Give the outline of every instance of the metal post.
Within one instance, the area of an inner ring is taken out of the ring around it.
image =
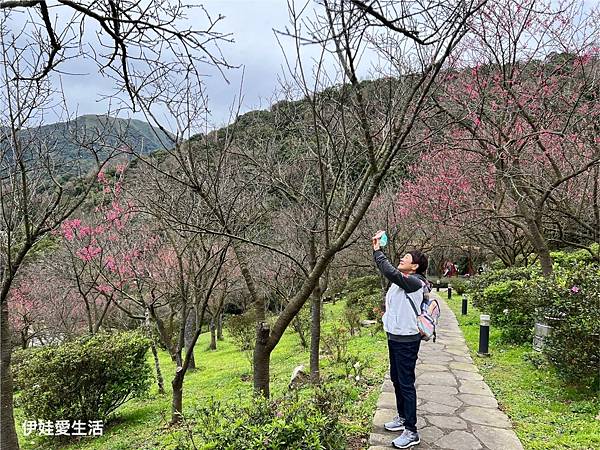
[[[463,294],[462,297],[462,315],[467,315],[468,305],[466,294]]]
[[[439,292],[440,288],[440,279],[437,279],[437,292]]]
[[[450,284],[448,284],[447,293],[448,300],[449,299],[451,299],[452,295],[452,288]]]
[[[489,356],[489,337],[490,315],[481,314],[480,317],[480,322],[479,345],[478,354],[481,356]]]

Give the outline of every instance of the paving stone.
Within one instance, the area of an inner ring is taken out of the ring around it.
[[[452,369],[467,371],[472,372],[478,372],[478,370],[472,363],[464,362],[458,362],[454,361],[449,363],[449,367]]]
[[[417,377],[417,383],[428,384],[440,385],[451,386],[456,386],[459,384],[453,374],[449,372],[427,372]]]
[[[478,424],[492,426],[502,428],[510,428],[511,424],[505,414],[501,411],[497,409],[485,408],[473,406],[468,406],[464,411],[459,414],[465,420]]]
[[[372,446],[376,446],[389,447],[394,437],[390,435],[377,433],[371,433],[369,437],[369,445]]]
[[[446,416],[442,415],[438,416],[432,415],[427,415],[426,418],[429,423],[440,428],[445,429],[455,430],[459,429],[467,429],[467,423],[459,417],[453,416]]]
[[[446,405],[436,402],[427,402],[419,407],[419,410],[429,413],[438,414],[451,414],[455,412],[458,408],[458,406],[450,406]]]
[[[444,433],[442,430],[434,426],[429,426],[418,430],[422,443],[432,443],[439,439]]]
[[[394,390],[393,383],[388,379],[389,380],[384,380],[381,390],[384,392],[394,392]]]
[[[438,385],[433,385],[421,384],[417,383],[417,393],[418,397],[422,392],[428,391],[427,392],[444,394],[449,395],[453,395],[458,393],[457,388],[452,386]]]
[[[465,342],[463,341],[461,342],[457,340],[451,343],[446,344],[446,350],[457,350],[465,352],[465,353],[468,352],[468,348]]]
[[[457,398],[453,395],[444,394],[440,393],[432,392],[423,390],[417,394],[418,398],[425,400],[433,401],[444,405],[460,407],[464,403]]]
[[[420,348],[424,348],[428,351],[433,350],[443,350],[445,346],[445,345],[441,343],[436,341],[435,343],[431,342],[427,342],[426,344],[422,344],[427,346],[426,347],[422,347]]]
[[[491,450],[523,450],[523,447],[513,430],[508,430],[489,427],[472,424],[472,429],[476,437],[481,440],[486,447]]]
[[[465,352],[469,350],[466,348],[465,341],[463,340],[453,339],[449,339],[451,340],[445,340],[440,343],[444,344],[446,350],[447,349],[463,349],[467,350]]]
[[[483,378],[479,373],[466,371],[456,370],[452,370],[452,373],[460,380],[481,381],[483,380]]]
[[[468,351],[463,349],[451,348],[447,348],[445,351],[450,354],[459,356],[463,356],[469,353],[468,352]]]
[[[392,409],[392,410],[396,408],[396,398],[394,392],[382,392],[379,397],[377,404],[377,409]]]
[[[373,420],[374,425],[383,428],[384,423],[392,420],[394,416],[398,414],[395,408],[393,409],[377,409],[374,415]]]
[[[456,397],[465,403],[465,404],[475,406],[489,408],[498,408],[498,404],[495,398],[491,396],[487,395],[464,394],[460,394]]]
[[[478,441],[472,434],[464,431],[454,431],[449,434],[442,437],[434,443],[439,447],[444,449],[469,450],[473,449],[473,450],[482,448],[481,444]]]
[[[420,369],[424,371],[437,371],[437,372],[441,371],[445,371],[449,370],[447,365],[433,364],[422,363],[422,364],[417,365],[417,369]]]
[[[485,395],[493,396],[491,391],[485,382],[481,381],[470,381],[466,380],[461,382],[459,388],[460,393],[470,394]]]
[[[443,338],[444,337],[443,341],[447,343],[458,343],[463,344],[466,342],[464,337],[457,324],[453,325],[441,330],[444,332]]]
[[[454,361],[453,357],[448,355],[425,355],[421,357],[418,359],[424,363],[438,364],[441,363],[446,363]]]
[[[462,363],[473,364],[473,361],[471,357],[469,356],[457,356],[457,355],[453,357],[453,360],[456,362]]]

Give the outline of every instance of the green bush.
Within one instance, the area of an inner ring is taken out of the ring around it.
[[[335,388],[325,386],[316,390],[310,398],[300,398],[294,394],[271,401],[258,398],[245,404],[213,402],[198,410],[194,418],[196,425],[193,431],[194,447],[206,450],[213,449],[274,449],[346,449],[343,429],[338,416],[344,410],[347,394],[336,386]]]
[[[464,294],[467,290],[469,286],[469,281],[463,278],[458,278],[458,277],[451,280],[450,284],[457,294],[460,295]]]
[[[349,331],[351,336],[354,336],[357,331],[360,333],[361,311],[356,305],[352,306],[346,305],[344,309],[344,317],[348,326]]]
[[[513,267],[505,269],[487,271],[482,274],[472,278],[468,285],[467,291],[471,296],[473,305],[477,307],[483,307],[483,303],[480,302],[483,300],[484,290],[490,285],[501,282],[523,280],[530,280],[538,277],[540,272],[538,267],[534,266],[528,267]]]
[[[503,340],[513,343],[523,343],[531,340],[533,336],[533,329],[536,313],[536,297],[532,297],[531,290],[535,282],[522,280],[509,280],[495,283],[488,286],[483,290],[483,294],[478,302],[480,309],[491,315],[492,325],[500,328]]]
[[[253,351],[256,338],[256,317],[254,309],[251,309],[242,314],[229,316],[225,325],[232,339],[238,348],[242,351]]]
[[[371,275],[362,277],[350,279],[346,284],[345,289],[349,292],[353,292],[362,291],[363,294],[368,294],[373,293],[380,289],[381,289],[380,278],[376,275]]]
[[[350,335],[347,329],[339,325],[335,325],[332,329],[321,334],[321,343],[325,354],[329,355],[334,362],[338,363],[342,362],[346,359],[348,351],[348,344],[350,339]]]
[[[594,259],[590,252],[584,249],[580,249],[575,251],[557,251],[551,252],[551,257],[553,261],[554,268],[567,268],[575,266],[593,264]],[[597,255],[599,252],[599,244],[596,243],[591,246],[592,251]]]
[[[538,286],[538,295],[544,298],[548,305],[544,310],[544,315],[551,318],[552,333],[545,341],[543,351],[562,377],[570,382],[584,383],[594,379],[598,382],[600,362],[600,265],[595,264],[585,265],[580,263],[572,268],[556,271],[552,278],[541,280]]]
[[[18,403],[23,409],[25,416],[31,420],[104,420],[121,405],[130,398],[144,394],[150,386],[152,371],[145,355],[151,343],[141,332],[120,332],[118,333],[98,333],[61,344],[24,350],[28,356],[16,359],[20,362],[13,367],[15,380],[21,389],[21,394],[18,398]]]

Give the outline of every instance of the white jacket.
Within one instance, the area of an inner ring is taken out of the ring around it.
[[[417,319],[414,311],[408,301],[412,301],[417,312],[419,312],[423,298],[423,288],[410,293],[408,297],[405,291],[397,285],[392,283],[386,295],[386,309],[382,318],[384,330],[388,333],[396,335],[412,335],[420,333],[417,327]]]

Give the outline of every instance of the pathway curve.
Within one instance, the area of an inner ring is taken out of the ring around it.
[[[493,394],[474,365],[455,316],[443,299],[440,299],[441,313],[437,342],[422,342],[416,369],[417,403],[418,427],[422,443],[414,449],[453,449],[462,450],[479,449],[502,450],[518,450],[523,448],[515,433],[507,416],[498,408],[498,404]],[[391,441],[401,433],[386,431],[383,427],[384,422],[389,421],[396,415],[394,388],[387,374],[377,406],[369,441],[369,450],[379,450],[392,447]]]

